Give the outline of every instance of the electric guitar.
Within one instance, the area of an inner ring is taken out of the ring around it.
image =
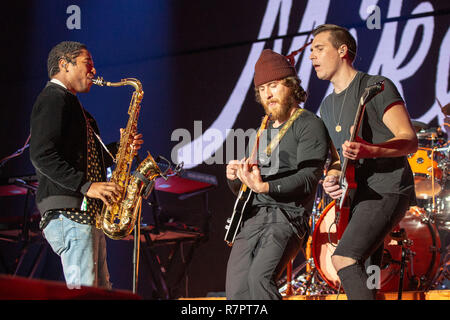
[[[227,224],[225,227],[226,231],[225,240],[229,246],[233,245],[235,238],[240,228],[243,216],[246,214],[251,205],[251,201],[253,192],[248,186],[242,183],[236,200],[231,218],[227,219]],[[255,143],[252,150],[250,157],[250,163],[253,165],[257,165],[257,157],[256,157],[259,144],[259,140],[260,136],[267,126],[270,116],[266,115],[263,119],[260,128],[257,133]]]
[[[348,224],[350,211],[350,203],[349,196],[353,194],[356,191],[357,185],[355,177],[355,162],[346,158],[344,159],[339,180],[340,187],[343,191],[341,198],[337,201],[336,212],[337,240],[341,239],[343,233]],[[353,129],[349,141],[354,142],[361,125],[366,105],[371,99],[384,90],[384,81],[381,81],[367,87],[366,87],[360,99],[353,125]]]

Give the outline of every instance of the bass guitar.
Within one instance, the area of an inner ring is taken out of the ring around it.
[[[337,240],[341,239],[343,233],[349,222],[350,210],[350,195],[353,195],[357,187],[355,176],[355,162],[346,158],[344,159],[339,180],[340,187],[343,191],[341,198],[337,201],[336,212],[336,224]],[[371,99],[384,90],[384,81],[381,81],[367,87],[366,87],[360,99],[353,125],[353,129],[350,137],[349,142],[354,142],[359,131],[362,121],[366,105]]]

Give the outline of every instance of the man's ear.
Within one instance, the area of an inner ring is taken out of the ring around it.
[[[68,63],[65,59],[61,58],[58,63],[59,69],[62,70],[66,70],[64,71],[68,72],[67,65],[68,67]]]
[[[348,49],[346,45],[344,44],[342,44],[339,49],[338,51],[340,56],[343,57],[347,54]]]

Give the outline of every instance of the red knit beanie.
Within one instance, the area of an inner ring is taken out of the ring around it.
[[[254,82],[255,87],[271,81],[278,80],[291,76],[297,76],[295,68],[291,65],[286,57],[275,52],[269,49],[265,49],[261,54],[258,60],[255,65],[255,69]]]

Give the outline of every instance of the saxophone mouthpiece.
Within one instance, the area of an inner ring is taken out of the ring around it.
[[[97,78],[92,80],[94,84],[99,85],[97,86],[102,86],[106,85],[106,81],[104,81],[103,77],[99,77],[101,76],[97,77]]]

